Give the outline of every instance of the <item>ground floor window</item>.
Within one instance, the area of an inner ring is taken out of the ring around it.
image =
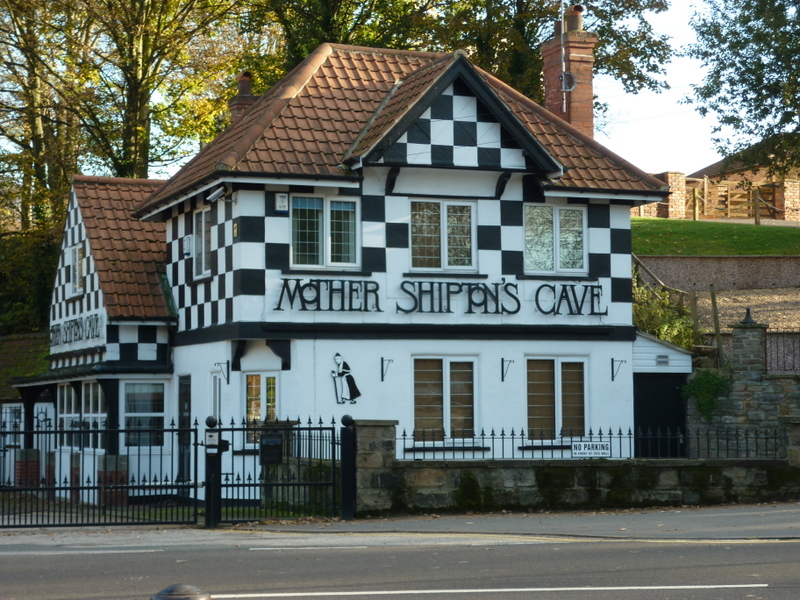
[[[153,383],[137,382],[125,384],[124,400],[125,414],[125,446],[163,446],[164,412],[164,383]]]
[[[454,438],[474,438],[474,361],[454,358],[416,358],[414,362],[414,418],[415,436],[424,437],[428,440],[442,440],[447,435]]]
[[[527,403],[529,436],[530,440],[543,439],[553,439],[561,435],[570,436],[583,436],[585,426],[585,366],[583,361],[560,359],[537,358],[527,360]]]
[[[57,413],[59,433],[59,445],[74,447],[99,449],[106,448],[105,437],[99,431],[107,428],[107,410],[105,398],[99,383],[95,381],[80,384],[80,397],[75,384],[60,384],[57,389]]]
[[[277,377],[273,375],[257,374],[247,374],[246,379],[246,390],[245,394],[246,402],[245,411],[248,427],[256,426],[263,422],[273,422],[277,420]],[[247,437],[248,443],[255,443],[259,440],[257,431],[250,431]]]

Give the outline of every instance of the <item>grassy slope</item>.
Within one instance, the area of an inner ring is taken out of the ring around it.
[[[768,226],[758,226],[746,224],[647,218],[632,218],[632,248],[635,255],[653,255],[716,256],[725,255],[800,255],[800,227]]]

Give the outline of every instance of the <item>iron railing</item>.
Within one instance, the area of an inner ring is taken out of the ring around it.
[[[339,506],[339,491],[338,465],[340,450],[336,424],[325,425],[321,419],[315,424],[309,419],[304,426],[299,421],[271,423],[248,423],[244,421],[237,426],[233,421],[226,427],[219,428],[220,437],[230,443],[229,450],[223,453],[221,459],[221,522],[236,522],[275,518],[326,517],[338,516]]]
[[[6,428],[0,423],[0,527],[61,526],[98,524],[196,523],[198,513],[197,474],[198,428],[178,429],[173,424],[166,428],[102,429],[74,422],[71,429],[44,428],[28,431],[18,427]],[[144,445],[148,441],[158,440],[158,445]]]
[[[765,338],[766,350],[766,373],[777,375],[784,374],[800,374],[800,331],[771,331],[767,330]]]
[[[440,430],[417,430],[409,434],[404,431],[397,442],[397,457],[402,460],[437,459],[459,460],[580,459],[606,458],[615,459],[647,458],[724,459],[786,459],[787,435],[784,427],[770,427],[707,426],[684,429],[630,429],[612,428],[583,431],[567,430],[531,430],[519,429],[483,431],[478,435],[458,431],[447,433]]]

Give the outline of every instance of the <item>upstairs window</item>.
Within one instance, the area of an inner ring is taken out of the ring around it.
[[[314,267],[337,266],[352,267],[357,265],[357,205],[355,201],[338,198],[334,199],[312,196],[293,196],[291,206],[292,250],[292,266],[310,266]]]
[[[474,230],[473,207],[471,203],[460,202],[415,201],[411,203],[411,255],[412,268],[433,270],[444,269],[473,269]]]
[[[83,293],[85,288],[84,282],[85,276],[85,252],[83,243],[71,248],[70,253],[70,291],[71,295],[78,295]]]
[[[525,272],[576,274],[587,273],[586,230],[586,210],[582,207],[537,205],[525,204],[524,209],[524,239]]]
[[[207,207],[194,213],[194,229],[192,255],[193,259],[193,274],[195,278],[199,278],[211,276],[211,214],[210,207]]]

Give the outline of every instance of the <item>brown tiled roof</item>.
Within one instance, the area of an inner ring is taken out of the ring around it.
[[[50,350],[48,333],[29,333],[0,337],[0,400],[13,401],[22,399],[19,392],[9,385],[9,379],[34,376],[47,372],[49,365],[47,358]]]
[[[108,317],[112,319],[159,319],[171,317],[159,275],[166,262],[166,247],[165,224],[140,221],[132,216],[132,211],[165,182],[158,180],[74,176],[73,189],[80,208]]]
[[[201,151],[135,212],[140,216],[149,214],[179,195],[190,192],[226,171],[231,175],[262,174],[312,176],[345,176],[349,174],[341,165],[346,156],[371,146],[429,90],[436,79],[461,53],[446,54],[367,48],[324,43],[251,107],[241,120],[232,125]],[[566,167],[566,174],[556,185],[564,187],[598,189],[620,192],[653,193],[661,188],[662,183],[617,156],[497,79],[476,68],[488,84],[548,153]]]

